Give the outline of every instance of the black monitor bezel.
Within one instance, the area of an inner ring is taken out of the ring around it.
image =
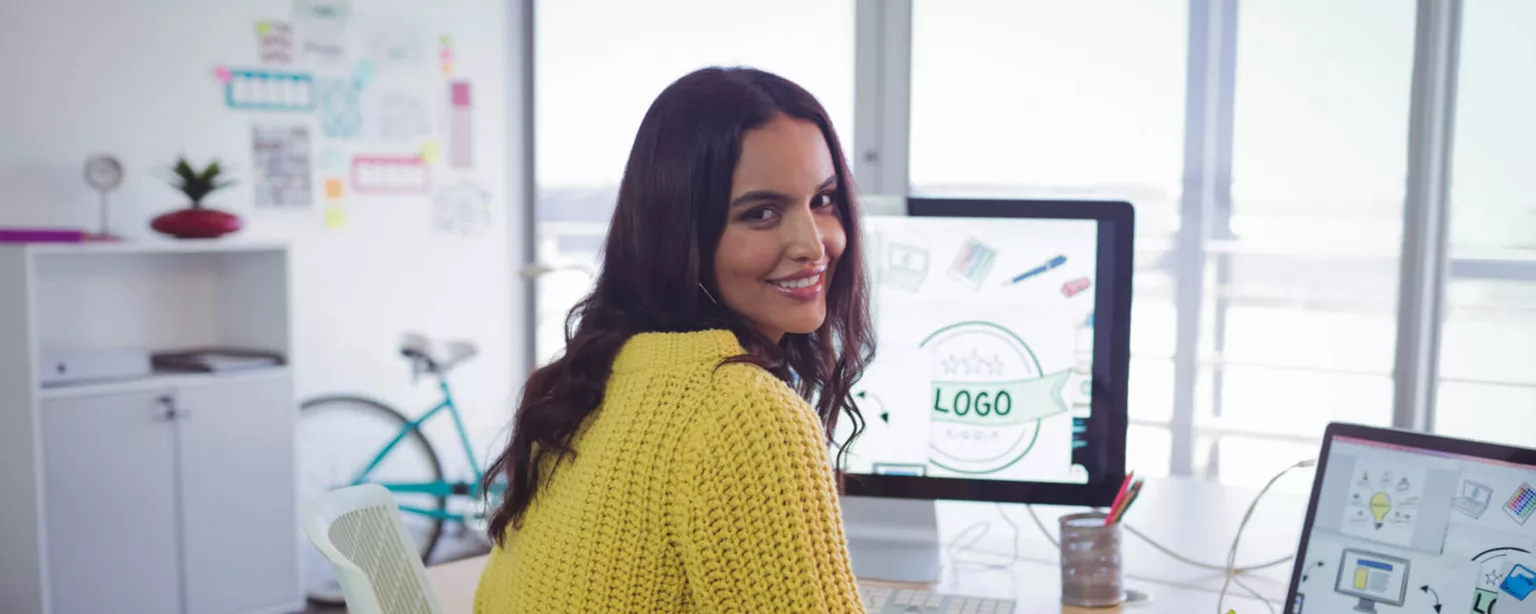
[[[1102,507],[1111,504],[1125,476],[1125,444],[1128,425],[1127,402],[1134,237],[1134,208],[1125,201],[1096,201],[930,198],[907,198],[907,216],[918,217],[1044,219],[1077,219],[1098,221],[1094,349],[1090,427],[1104,444],[1084,449],[1100,455],[1109,472],[1082,484],[860,474],[845,475],[846,495],[911,499],[958,500]]]
[[[1486,442],[1453,438],[1393,428],[1374,427],[1350,423],[1334,422],[1326,427],[1316,466],[1315,477],[1296,553],[1299,558],[1306,553],[1314,527],[1317,509],[1332,446],[1338,437],[1343,437],[1493,461],[1536,467],[1536,450]],[[1294,565],[1284,603],[1286,608],[1295,602],[1304,568]]]

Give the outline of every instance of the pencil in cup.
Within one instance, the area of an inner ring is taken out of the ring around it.
[[[1121,500],[1117,508],[1112,509],[1108,519],[1109,524],[1119,524],[1128,510],[1134,503],[1139,496],[1145,480],[1138,479],[1130,486],[1125,495]]]

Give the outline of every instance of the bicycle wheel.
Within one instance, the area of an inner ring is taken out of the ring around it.
[[[357,396],[324,396],[302,403],[298,431],[298,462],[301,502],[333,489],[351,485],[354,479],[410,422],[403,414],[380,402]],[[387,454],[365,480],[371,483],[418,483],[442,481],[443,471],[436,452],[420,430],[414,429]],[[331,564],[306,541],[301,566],[306,594],[311,603],[340,606],[344,601]],[[422,559],[427,562],[442,532],[444,522],[442,517],[402,510],[402,520],[415,541]],[[445,507],[445,498],[422,494],[394,493],[399,506],[439,514]]]

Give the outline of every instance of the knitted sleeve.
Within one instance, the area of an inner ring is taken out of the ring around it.
[[[864,612],[848,557],[834,480],[822,428],[811,408],[788,388],[749,365],[725,365],[716,374],[713,399],[707,399],[687,431],[680,451],[678,540],[693,601],[701,612]]]

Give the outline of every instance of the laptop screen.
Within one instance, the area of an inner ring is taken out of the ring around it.
[[[1520,464],[1336,435],[1332,441],[1317,491],[1306,546],[1296,562],[1300,578],[1290,609],[1291,614],[1350,612],[1469,612],[1473,614],[1536,613],[1536,481],[1536,466]]]

